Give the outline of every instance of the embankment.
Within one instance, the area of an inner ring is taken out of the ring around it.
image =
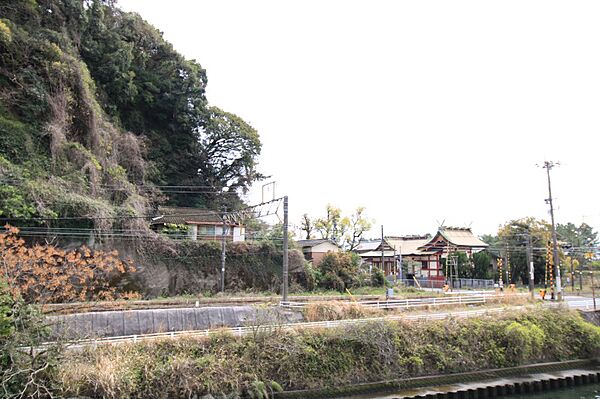
[[[499,317],[484,317],[477,319],[452,319],[422,322],[380,322],[323,330],[284,331],[273,328],[242,337],[218,334],[205,338],[185,338],[86,348],[69,352],[63,360],[56,378],[67,395],[114,398],[178,398],[210,395],[214,397],[233,398],[252,393],[256,397],[281,389],[286,391],[347,386],[373,382],[510,367],[535,363],[594,358],[600,354],[600,328],[585,321],[580,314],[562,308],[551,310],[540,309]]]

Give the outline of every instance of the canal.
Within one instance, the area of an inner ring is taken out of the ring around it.
[[[505,396],[506,398],[515,399],[600,399],[600,384],[593,384],[582,386],[571,388],[558,389],[554,391],[534,394],[520,394]],[[361,399],[397,399],[403,396],[388,394],[383,396],[360,396]]]
[[[572,388],[562,389],[554,391],[536,394],[518,395],[509,396],[511,398],[526,399],[524,398],[532,399],[600,399],[600,383]]]

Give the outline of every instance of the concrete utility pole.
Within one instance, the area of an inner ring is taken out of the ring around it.
[[[591,284],[593,300],[594,311],[598,310],[597,309],[596,304],[595,289],[594,284],[593,271],[590,271],[591,280]]]
[[[571,282],[572,292],[576,291],[575,290],[574,273],[573,256],[571,253],[570,260],[570,268]]]
[[[398,268],[398,272],[400,280],[402,280],[404,276],[403,275],[402,260],[402,256],[401,247],[400,245],[398,256],[398,264],[399,264]]]
[[[551,188],[550,171],[554,166],[561,165],[557,162],[555,163],[551,161],[545,161],[542,167],[546,169],[547,173],[548,189],[549,193],[549,197],[546,201],[550,206],[551,221],[552,229],[553,253],[556,281],[556,292],[558,301],[562,300],[562,296],[561,275],[558,252],[557,237],[555,225],[554,213],[553,204],[553,200]]]
[[[503,259],[504,270],[506,281],[506,286],[508,287],[510,286],[509,275],[509,271],[508,252],[508,244],[506,244],[506,247]]]
[[[289,266],[288,251],[288,197],[284,195],[283,204],[284,213],[283,228],[283,269],[282,273],[283,281],[282,298],[285,303],[288,299],[288,286],[289,280],[288,276],[289,272],[288,270]]]
[[[220,289],[223,293],[225,289],[225,272],[226,250],[226,207],[223,208],[222,219],[221,254],[221,270]]]
[[[534,298],[534,264],[532,254],[532,249],[531,236],[528,232],[526,235],[527,239],[527,263],[529,267],[529,290],[532,298]]]

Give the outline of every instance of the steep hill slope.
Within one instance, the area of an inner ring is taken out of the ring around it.
[[[227,187],[230,191],[243,192],[254,181],[263,177],[255,169],[261,146],[257,132],[237,116],[209,106],[205,95],[206,73],[199,64],[180,55],[162,37],[161,33],[136,14],[122,12],[111,0],[0,0],[0,216],[3,220],[28,224],[105,229],[141,230],[148,227],[143,217],[160,201],[189,206],[216,207],[225,201],[231,208],[242,204],[236,195],[221,198],[216,193]],[[193,196],[160,191],[166,185],[203,187],[203,191]]]

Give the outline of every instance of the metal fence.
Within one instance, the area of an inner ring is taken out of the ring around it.
[[[435,288],[441,288],[447,284],[453,288],[464,288],[487,289],[494,288],[494,281],[490,279],[468,279],[462,278],[460,279],[448,280],[430,279],[416,279],[417,281],[413,279],[397,279],[396,282],[408,287],[417,287],[434,289]]]

